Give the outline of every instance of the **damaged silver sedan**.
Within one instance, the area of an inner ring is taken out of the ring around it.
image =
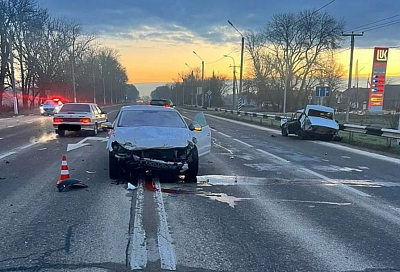
[[[122,108],[113,124],[109,123],[104,123],[102,127],[110,130],[107,146],[109,153],[109,175],[111,179],[116,179],[126,174],[135,175],[141,170],[167,171],[176,174],[184,174],[187,181],[195,181],[198,173],[199,157],[210,153],[211,145],[211,131],[207,124],[203,113],[197,114],[191,124],[188,126],[178,111],[172,108],[168,108],[145,106],[127,106]]]

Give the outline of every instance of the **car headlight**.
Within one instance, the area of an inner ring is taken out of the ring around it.
[[[59,112],[60,109],[57,105],[54,110],[55,112]]]
[[[43,113],[44,111],[43,107],[41,105],[40,107],[40,112]]]

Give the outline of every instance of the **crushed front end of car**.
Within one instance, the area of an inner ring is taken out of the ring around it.
[[[136,150],[131,150],[124,147],[127,143],[121,144],[115,141],[111,144],[112,150],[112,155],[118,159],[120,165],[125,171],[140,170],[146,170],[169,171],[180,173],[184,173],[188,168],[188,164],[192,158],[191,154],[194,147],[196,146],[191,142],[185,147],[163,148],[164,149],[156,148]]]

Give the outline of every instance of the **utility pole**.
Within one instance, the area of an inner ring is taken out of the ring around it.
[[[96,79],[95,74],[93,69],[93,103],[97,104],[96,103]]]
[[[244,60],[243,62],[244,56],[244,44],[245,40],[242,34],[241,45],[241,59],[240,72],[239,89],[239,97],[243,100],[242,94],[243,82],[243,70]]]
[[[285,84],[284,93],[283,110],[284,115],[286,112],[287,96],[288,88],[289,74],[288,51],[288,44],[287,44],[284,52],[285,66]]]
[[[106,95],[105,80],[103,75],[102,79],[103,85],[103,104],[106,105]]]
[[[354,51],[355,37],[359,37],[363,36],[364,32],[360,33],[356,33],[352,32],[353,33],[348,33],[346,34],[342,33],[342,36],[346,37],[350,36],[351,38],[351,45],[350,60],[349,73],[348,86],[347,101],[346,118],[346,122],[349,122],[350,102],[350,95],[352,79],[352,73],[353,59]]]
[[[9,52],[10,56],[9,58],[10,62],[11,76],[12,83],[13,97],[13,103],[14,115],[18,115],[18,102],[16,90],[15,81],[14,62],[12,45],[13,41],[12,38],[10,38],[9,43]]]
[[[204,62],[202,59],[202,105],[203,109],[205,106],[204,101],[205,93],[204,95],[205,90],[204,89]]]
[[[237,96],[236,92],[237,88],[236,83],[237,83],[236,76],[236,68],[241,67],[239,66],[233,65],[233,66],[231,65],[229,66],[233,68],[233,79],[232,77],[233,83],[232,81],[233,87],[233,109],[236,110],[237,110]]]

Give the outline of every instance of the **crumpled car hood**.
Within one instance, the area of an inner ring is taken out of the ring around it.
[[[318,126],[330,128],[337,130],[339,130],[339,125],[334,120],[318,117],[312,116],[310,116],[308,117],[310,121],[312,126]]]
[[[116,141],[117,142],[126,149],[131,150],[156,149],[166,149],[180,147],[180,148],[188,146],[189,143],[193,143],[193,136],[191,131],[186,128],[180,128],[152,127],[148,126],[148,127],[142,126],[144,127],[135,127],[117,128],[114,132],[109,141],[108,148],[111,148],[111,143]]]

